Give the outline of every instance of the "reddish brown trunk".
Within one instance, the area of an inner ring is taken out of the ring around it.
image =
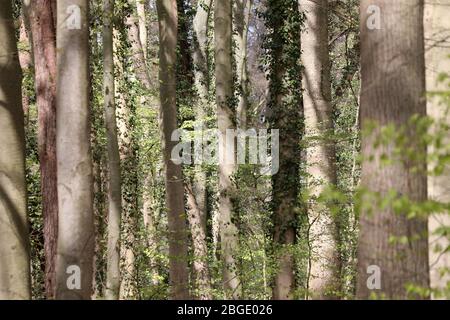
[[[46,261],[45,280],[46,294],[49,299],[54,298],[55,276],[55,267],[58,215],[57,182],[56,140],[56,47],[56,33],[54,23],[53,0],[37,0],[30,3],[30,26],[33,37],[33,42],[35,66],[35,81],[38,111],[38,133],[41,176],[42,204],[43,208],[44,226],[45,257]]]

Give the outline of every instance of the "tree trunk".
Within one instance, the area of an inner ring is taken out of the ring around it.
[[[238,86],[239,88],[239,95],[237,107],[237,127],[241,129],[245,130],[247,125],[247,118],[249,91],[249,84],[247,63],[248,53],[247,47],[249,22],[253,1],[254,0],[235,0],[233,6],[235,28],[234,41],[236,46],[235,53]]]
[[[126,19],[126,24],[128,28],[128,40],[130,41],[132,54],[132,59],[134,66],[136,76],[146,90],[150,91],[152,87],[151,79],[147,68],[143,45],[140,40],[139,19],[134,15],[132,15]]]
[[[217,106],[218,127],[220,134],[220,142],[219,149],[223,151],[222,153],[226,155],[226,133],[227,129],[233,129],[234,114],[232,106],[233,92],[232,44],[232,2],[228,0],[217,0],[214,5],[215,51],[216,100]],[[234,218],[235,220],[232,200],[234,189],[232,178],[235,172],[235,164],[228,164],[224,156],[219,162],[219,215],[221,246],[221,251],[223,262],[223,278],[225,294],[235,299],[239,298],[241,294],[241,284],[238,275],[236,260],[236,256],[239,237],[238,230],[234,222]]]
[[[194,168],[194,175],[192,183],[192,190],[188,190],[188,202],[190,209],[188,216],[192,234],[195,258],[194,268],[196,275],[196,281],[199,292],[199,299],[206,300],[212,299],[211,288],[211,281],[208,263],[208,257],[206,237],[207,194],[206,190],[207,176],[205,171],[201,164],[197,164]],[[197,10],[193,22],[194,35],[193,46],[194,79],[197,92],[195,107],[195,115],[199,126],[204,129],[204,120],[207,114],[206,109],[209,104],[208,96],[209,92],[209,70],[208,47],[208,31],[212,0],[206,0],[197,2]]]
[[[157,212],[158,206],[157,199],[155,199],[153,191],[156,186],[155,184],[156,176],[155,172],[149,168],[144,184],[145,186],[143,192],[143,220],[147,236],[147,245],[151,258],[150,263],[151,283],[156,286],[160,281],[160,277],[158,267],[159,262],[157,258],[160,240],[157,233],[157,225],[158,217]]]
[[[278,269],[275,275],[273,290],[273,300],[289,300],[293,298],[293,292],[295,283],[294,274],[294,264],[291,245],[294,245],[296,236],[295,221],[295,210],[297,199],[297,190],[293,186],[298,184],[298,167],[291,164],[292,156],[296,153],[294,149],[297,142],[290,137],[284,137],[280,142],[280,169],[278,173],[272,177],[273,193],[272,205],[274,212],[274,243],[277,248],[277,255]],[[273,92],[273,97],[276,107],[281,109],[283,104],[283,94],[280,92],[277,93]],[[283,68],[281,65],[276,72],[275,78],[281,82],[284,74]],[[284,117],[280,116],[274,123],[274,128],[281,127]],[[289,188],[286,187],[286,183],[289,183]]]
[[[93,196],[93,182],[90,143],[89,66],[89,22],[88,18],[89,6],[89,0],[59,0],[57,14],[57,126],[57,141],[58,177],[59,230],[57,250],[56,275],[57,279],[56,299],[90,299],[92,290],[94,243]]]
[[[165,166],[166,202],[168,213],[169,239],[169,273],[171,293],[171,299],[189,299],[188,274],[186,218],[184,204],[184,192],[182,170],[181,165],[176,165],[171,159],[171,153],[177,142],[171,141],[171,135],[177,128],[176,80],[176,64],[177,30],[178,21],[176,0],[157,0],[157,7],[159,26],[160,54],[160,66],[159,77],[160,81],[161,119],[161,126],[163,145],[163,150]]]
[[[299,37],[292,36],[284,30],[290,27],[291,14],[298,14],[298,4],[294,1],[286,1],[283,6],[275,0],[271,0],[268,4],[268,10],[271,10],[271,15],[267,19],[268,26],[272,29],[271,63],[269,77],[269,99],[266,113],[268,114],[271,128],[280,130],[279,153],[279,170],[272,177],[273,243],[277,265],[275,273],[272,296],[273,300],[286,300],[293,299],[293,292],[295,288],[293,247],[296,241],[296,223],[299,210],[298,195],[299,197],[300,153],[299,144],[301,136],[301,132],[299,124],[302,113],[300,112],[302,106],[298,94],[298,87],[292,87],[291,83],[297,83],[289,76],[299,71],[294,69],[298,61],[291,59],[287,53],[291,45],[300,51],[299,45],[295,45],[295,41],[299,41]],[[300,75],[295,74],[296,78],[297,82]],[[299,31],[296,27],[295,31]],[[298,82],[298,86],[302,85]]]
[[[204,214],[200,210],[201,206],[197,202],[196,194],[189,183],[186,187],[187,199],[187,203],[189,208],[188,219],[191,230],[192,240],[192,244],[194,252],[194,258],[193,267],[195,272],[196,282],[198,293],[197,295],[200,300],[211,300],[212,296],[211,279],[208,264],[208,248],[206,238],[206,220]]]
[[[124,57],[118,55],[119,51],[119,33],[114,30],[115,34],[113,43],[115,55],[115,73],[118,77],[115,77],[116,105],[117,123],[119,139],[120,161],[122,165],[122,183],[123,189],[122,198],[123,210],[121,233],[121,247],[120,245],[122,267],[120,289],[120,299],[135,299],[137,295],[136,281],[135,254],[134,250],[136,225],[136,209],[134,206],[136,195],[133,191],[133,171],[135,167],[131,122],[132,114],[131,106],[128,102],[127,95],[120,86],[120,79],[124,79],[126,71],[123,62]]]
[[[382,158],[387,155],[391,160],[395,146],[391,143],[374,147],[376,136],[384,126],[391,125],[398,127],[408,124],[413,115],[426,116],[426,108],[424,96],[425,89],[424,41],[423,30],[423,0],[362,0],[360,9],[361,15],[361,75],[362,79],[361,98],[361,123],[363,132],[367,131],[369,125],[373,124],[375,130],[362,138],[362,148],[363,156],[361,184],[363,188],[371,192],[379,193],[382,197],[386,197],[389,191],[394,190],[401,196],[408,196],[410,200],[419,202],[427,199],[426,163],[422,159],[426,152],[425,147],[413,126],[408,126],[405,131],[408,141],[412,142],[408,147],[413,148],[418,156],[415,160],[409,159],[397,161],[389,165],[383,164]],[[405,299],[409,296],[406,286],[410,284],[428,289],[429,285],[427,222],[424,217],[410,218],[405,214],[395,213],[391,205],[386,208],[372,207],[368,210],[364,207],[360,214],[360,233],[358,249],[358,265],[357,298],[366,299],[374,295],[390,299]],[[377,30],[377,25],[373,20],[373,5],[377,6],[381,11],[381,28]],[[377,281],[370,282],[379,276],[377,270],[381,271],[381,288],[377,290]],[[370,193],[369,198],[363,197],[364,204],[373,206],[378,204],[370,202]],[[395,241],[404,238],[408,241]]]
[[[147,32],[146,19],[145,4],[145,0],[136,0],[136,4],[137,14],[139,26],[139,37],[141,45],[143,49],[143,53],[145,61],[147,58]]]
[[[25,21],[26,14],[22,14],[20,26],[19,37],[19,60],[23,75],[29,74],[31,69],[33,65],[31,50],[32,42],[28,34],[27,29],[27,25]],[[30,99],[29,94],[25,87],[22,91],[22,105],[24,113],[25,121],[25,127],[28,127],[29,117]]]
[[[0,135],[0,145],[2,149],[0,153],[0,272],[0,299],[6,300],[13,299],[30,299],[31,295],[30,286],[30,257],[29,234],[27,212],[25,172],[25,150],[24,115],[21,103],[21,82],[22,78],[14,29],[12,7],[12,1],[0,1],[0,8],[0,127],[2,131]]]
[[[425,28],[426,50],[427,90],[429,92],[447,91],[446,83],[438,82],[439,73],[445,73],[450,75],[450,60],[448,56],[449,52],[450,36],[450,19],[448,19],[448,10],[450,7],[450,0],[440,0],[425,4]],[[443,237],[435,233],[440,228],[450,228],[450,217],[448,212],[434,214],[429,217],[429,230],[430,234],[429,241],[430,274],[431,288],[439,290],[444,290],[450,280],[450,274],[444,270],[449,270],[450,266],[450,252],[442,252],[450,246],[449,237]],[[446,169],[443,174],[436,176],[429,176],[428,181],[428,191],[429,197],[433,200],[445,203],[450,202],[450,170]],[[427,112],[436,122],[450,124],[450,118],[447,113],[446,106],[440,104],[442,97],[429,97],[428,101]],[[430,147],[430,153],[442,153],[442,150],[436,150]],[[437,163],[429,163],[429,171],[433,170]],[[450,142],[448,138],[444,145]],[[443,275],[440,273],[444,271]]]
[[[44,241],[46,265],[45,285],[47,299],[53,299],[55,294],[56,277],[55,270],[57,241],[58,235],[58,211],[57,178],[56,136],[56,31],[54,26],[52,0],[38,0],[30,3],[28,10],[33,41],[33,48],[35,68],[35,82],[37,99],[39,128],[38,133],[41,176],[42,207],[44,220]]]
[[[309,230],[310,264],[308,272],[308,288],[310,292],[310,297],[322,299],[336,298],[339,292],[340,265],[337,238],[337,227],[332,214],[326,204],[320,203],[317,199],[327,188],[335,186],[337,181],[335,163],[335,155],[334,142],[329,138],[333,133],[329,55],[328,46],[328,0],[299,0],[300,8],[305,14],[305,25],[301,35],[303,72],[302,76],[305,125],[305,137],[309,143],[306,152],[306,158],[308,189],[310,197],[308,206]]]
[[[120,233],[122,206],[121,179],[120,160],[116,118],[115,97],[114,68],[113,31],[113,25],[112,20],[114,12],[114,2],[110,0],[104,0],[103,5],[103,55],[104,77],[104,98],[105,118],[107,137],[108,161],[108,233],[107,259],[106,298],[112,300],[116,300],[119,298],[120,285]]]

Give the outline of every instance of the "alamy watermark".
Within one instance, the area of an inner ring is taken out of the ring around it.
[[[368,289],[371,290],[380,290],[381,288],[381,269],[379,266],[375,265],[369,265],[367,268],[367,274],[370,275],[367,279],[366,284]]]
[[[380,30],[381,28],[381,9],[379,6],[375,5],[369,5],[367,9],[367,14],[369,14],[368,19],[367,17],[366,25],[369,30]]]
[[[178,129],[173,132],[171,136],[171,142],[178,142],[172,150],[171,155],[171,159],[176,165],[184,164],[189,165],[193,164],[220,165],[252,164],[261,166],[259,171],[263,175],[275,175],[279,169],[279,129],[250,129],[246,130],[236,129],[228,129],[223,132],[217,129],[205,129],[201,126],[196,126],[193,131]]]
[[[82,26],[81,21],[81,8],[77,5],[71,5],[67,7],[66,12],[68,15],[66,22],[67,29],[72,30],[80,30]]]
[[[66,272],[69,276],[68,276],[66,281],[66,285],[69,290],[80,290],[81,288],[81,269],[79,266],[75,265],[71,265],[67,267]]]

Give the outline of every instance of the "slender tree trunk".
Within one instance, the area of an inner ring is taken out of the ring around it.
[[[143,53],[145,61],[147,58],[147,32],[146,19],[145,4],[145,0],[136,0],[136,4],[137,14],[139,26],[139,37],[141,45],[143,49]]]
[[[208,102],[209,86],[210,82],[209,75],[208,39],[209,22],[211,10],[212,0],[198,0],[197,9],[193,22],[194,35],[193,48],[194,78],[199,99],[198,100],[198,104],[196,108],[196,114],[203,118],[205,115],[205,111],[204,106],[206,106]]]
[[[438,82],[439,73],[445,73],[450,74],[450,61],[449,57],[450,37],[450,19],[448,19],[448,10],[450,7],[450,0],[439,0],[425,4],[425,29],[426,49],[427,91],[432,92],[444,91],[449,90],[445,83]],[[430,246],[429,251],[431,288],[441,290],[445,289],[450,279],[450,274],[445,272],[450,266],[450,253],[445,251],[450,245],[448,238],[440,236],[435,232],[440,228],[450,228],[450,217],[448,212],[433,214],[429,219],[429,229],[430,235],[429,240]],[[447,169],[444,173],[438,176],[430,176],[428,179],[428,193],[430,198],[437,201],[445,203],[450,202],[450,170]],[[428,99],[427,114],[439,123],[443,123],[450,124],[450,118],[444,105],[440,104],[442,97],[431,97]],[[430,147],[430,153],[442,153],[442,150],[437,150]],[[430,171],[435,168],[436,163],[429,163],[429,167]],[[447,137],[447,144],[450,142]],[[435,250],[437,247],[442,249]]]
[[[42,200],[44,223],[44,241],[46,265],[45,278],[46,295],[48,299],[54,298],[56,281],[55,267],[58,230],[58,211],[57,178],[56,136],[56,31],[54,26],[52,0],[38,0],[30,3],[28,10],[30,22],[30,26],[33,39],[35,70],[35,82],[37,99],[39,128],[38,132],[41,179]]]
[[[187,203],[189,208],[188,219],[190,225],[192,237],[192,242],[195,258],[193,264],[194,272],[195,270],[196,283],[198,291],[198,298],[202,300],[211,300],[212,296],[211,279],[208,264],[208,248],[206,238],[206,220],[203,214],[200,210],[201,206],[197,202],[195,191],[191,187],[188,183],[186,187],[187,199]]]
[[[412,142],[408,147],[414,148],[417,159],[402,159],[389,165],[383,164],[382,157],[392,157],[394,148],[392,144],[375,147],[375,140],[382,127],[388,125],[402,126],[408,123],[413,115],[426,116],[426,106],[424,96],[425,88],[424,41],[423,30],[423,0],[362,0],[360,9],[361,17],[361,74],[362,78],[361,99],[361,119],[362,131],[368,130],[369,123],[375,124],[375,130],[362,138],[362,148],[363,156],[361,184],[363,188],[385,197],[390,190],[394,190],[401,196],[408,196],[410,200],[419,202],[427,199],[427,189],[426,164],[423,158],[426,152],[415,128],[409,125],[405,132],[408,140]],[[374,295],[382,296],[389,299],[408,299],[407,285],[411,284],[428,289],[429,283],[427,228],[427,221],[424,217],[408,218],[406,214],[395,213],[391,205],[386,208],[373,207],[369,210],[363,209],[360,215],[360,233],[358,251],[358,267],[357,298],[366,299]],[[381,28],[377,30],[377,24],[370,19],[374,19],[371,5],[376,5],[381,11]],[[377,276],[381,276],[381,289],[373,290],[377,285]],[[390,240],[406,238],[407,242]],[[370,203],[370,198],[361,200]]]
[[[177,128],[176,82],[176,64],[177,30],[178,21],[176,0],[157,0],[157,8],[159,24],[160,54],[160,70],[159,74],[160,84],[161,116],[161,126],[163,138],[163,150],[166,175],[165,179],[166,187],[166,201],[168,212],[169,238],[169,273],[171,293],[171,299],[189,299],[188,274],[186,218],[184,204],[184,192],[182,170],[181,165],[176,165],[171,159],[171,152],[176,143],[171,140],[171,135]]]
[[[106,212],[106,192],[103,181],[106,181],[105,172],[103,161],[94,155],[93,157],[94,197],[95,197],[94,204],[94,213],[95,239],[95,246],[93,264],[93,285],[92,283],[93,290],[92,299],[95,300],[102,299],[105,295],[104,289],[106,281],[103,281],[105,274],[104,254],[106,251],[106,245],[104,240],[106,232],[105,230],[107,225]],[[96,136],[92,141],[93,151],[96,147],[98,142]]]
[[[179,95],[181,101],[185,101],[191,97],[191,87],[194,81],[192,72],[193,68],[192,64],[189,35],[191,26],[190,25],[189,16],[187,13],[187,4],[186,0],[177,0],[178,20],[177,53],[178,51],[177,60],[177,92]]]
[[[123,191],[122,196],[123,211],[121,233],[122,233],[120,250],[121,250],[122,267],[120,289],[120,299],[133,299],[137,297],[135,258],[134,246],[135,242],[136,220],[135,211],[133,200],[136,195],[132,193],[132,177],[134,166],[133,158],[135,157],[132,146],[133,142],[130,121],[132,117],[132,110],[127,98],[127,94],[120,89],[120,79],[124,79],[124,75],[126,71],[122,62],[123,57],[115,55],[115,76],[116,105],[117,123],[119,138],[120,163],[122,164]],[[115,34],[113,44],[115,49],[114,52],[120,52],[118,45],[119,34]]]
[[[19,49],[19,60],[23,75],[28,74],[33,65],[31,50],[32,42],[28,34],[25,19],[26,14],[22,14],[20,28],[19,44],[19,48],[22,47],[22,49]],[[30,100],[29,94],[25,88],[22,91],[22,104],[24,113],[25,121],[25,127],[27,127],[29,118],[29,114]]]
[[[93,197],[93,182],[90,143],[89,70],[88,50],[89,46],[89,22],[88,18],[89,6],[89,0],[60,0],[58,3],[57,22],[57,138],[58,180],[59,228],[57,252],[56,273],[57,280],[56,299],[90,299],[92,291],[94,242]]]
[[[2,150],[0,154],[0,298],[4,300],[15,299],[31,299],[30,280],[30,251],[26,196],[25,167],[25,152],[24,115],[21,103],[21,83],[22,79],[15,33],[12,9],[12,1],[0,1],[0,127],[2,131],[0,135],[0,145]]]
[[[113,33],[113,25],[112,20],[114,12],[114,2],[110,0],[103,0],[103,55],[104,77],[104,95],[105,118],[107,133],[108,155],[108,233],[107,260],[106,299],[115,300],[119,298],[120,284],[120,231],[122,207],[121,177],[119,147],[117,133],[115,98],[114,68]]]
[[[188,216],[192,234],[195,258],[194,268],[196,275],[196,280],[199,292],[199,298],[205,300],[212,299],[211,288],[211,281],[208,263],[208,258],[206,234],[207,196],[206,188],[207,178],[206,173],[201,164],[197,164],[194,168],[194,175],[192,185],[192,190],[188,190],[188,202],[190,209],[189,216]],[[196,118],[203,130],[204,127],[204,120],[206,116],[206,109],[209,104],[208,96],[209,92],[209,70],[208,47],[208,29],[212,0],[205,0],[197,2],[197,10],[193,22],[194,35],[193,46],[194,79],[197,92],[197,99],[195,105],[195,112]]]
[[[237,127],[244,130],[246,129],[247,122],[247,118],[249,91],[249,83],[247,63],[248,53],[247,45],[248,39],[248,30],[253,0],[236,0],[233,4],[234,19],[235,27],[234,41],[236,46],[235,53],[237,76],[239,91],[239,95],[237,107]]]
[[[307,156],[306,161],[308,177],[308,186],[310,198],[308,207],[309,227],[310,266],[308,274],[310,297],[322,299],[336,298],[339,293],[340,266],[337,239],[337,227],[331,212],[324,203],[319,203],[318,198],[327,188],[335,186],[337,181],[335,163],[335,155],[334,142],[329,138],[333,133],[329,53],[328,48],[328,0],[300,0],[300,9],[304,12],[306,20],[301,35],[303,71],[302,77],[305,124],[305,136],[309,144],[306,151]]]
[[[132,7],[136,7],[136,14],[133,14],[125,20],[128,27],[127,34],[128,40],[131,45],[131,50],[133,67],[139,81],[144,90],[149,93],[154,91],[157,86],[156,80],[152,77],[148,67],[147,54],[147,21],[145,13],[145,6],[142,0],[128,1]],[[156,253],[158,249],[156,237],[156,225],[153,220],[153,210],[155,204],[151,195],[151,191],[144,189],[143,196],[143,207],[144,221],[147,231],[147,241],[150,251]],[[142,105],[148,106],[153,109],[159,104],[158,98],[153,94],[145,94],[140,98]],[[157,260],[150,261],[153,283],[157,284],[159,277],[157,266]],[[155,177],[151,172],[146,176],[146,186],[153,185]],[[127,255],[131,258],[131,254]]]
[[[104,151],[100,144],[103,137],[103,132],[94,129],[101,127],[104,123],[103,107],[95,103],[92,107],[92,119],[91,121],[93,129],[91,135],[93,167],[94,217],[94,224],[95,240],[93,266],[93,291],[92,300],[104,299],[105,295],[106,279],[106,261],[107,241],[105,241],[107,234],[107,177],[107,173],[106,156]],[[102,48],[102,41],[92,41],[91,37],[90,55],[101,52]],[[90,35],[97,39],[97,32]],[[100,9],[100,3],[97,3],[97,8],[92,10]],[[96,90],[103,91],[97,84]],[[91,100],[93,97],[93,89],[91,92]]]
[[[128,28],[128,39],[131,45],[132,57],[131,56],[134,66],[136,76],[146,90],[150,91],[152,87],[152,82],[147,68],[146,61],[143,44],[141,43],[139,25],[139,18],[134,15],[132,15],[126,19],[126,24]]]
[[[228,0],[216,0],[214,6],[215,52],[216,99],[217,107],[218,127],[220,134],[220,139],[219,149],[223,151],[222,153],[226,155],[226,130],[234,128],[234,114],[232,110],[233,88],[232,47],[232,2]],[[219,162],[219,212],[221,247],[221,251],[223,262],[223,275],[224,287],[226,296],[237,300],[241,294],[241,285],[237,269],[236,256],[239,237],[238,230],[234,222],[234,213],[232,199],[234,192],[234,188],[232,178],[235,172],[235,168],[234,159],[226,159],[223,157]]]
[[[154,196],[153,191],[155,187],[154,180],[155,182],[155,173],[153,170],[149,170],[144,183],[145,187],[143,193],[143,219],[147,234],[147,245],[153,259],[150,262],[151,281],[153,285],[158,285],[160,276],[158,269],[158,261],[156,257],[159,247],[158,248],[159,240],[157,234],[157,219],[156,210],[158,204]]]

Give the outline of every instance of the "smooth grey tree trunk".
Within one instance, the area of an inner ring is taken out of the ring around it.
[[[231,102],[233,95],[232,39],[232,2],[228,0],[216,0],[214,6],[215,57],[216,95],[218,127],[222,141],[219,146],[225,155],[226,146],[226,130],[234,128],[234,114]],[[225,159],[219,159],[219,218],[221,245],[221,251],[223,263],[223,280],[226,297],[230,297],[237,300],[241,294],[241,285],[237,270],[236,255],[238,247],[238,241],[239,237],[238,230],[234,222],[234,213],[232,199],[234,191],[234,187],[232,178],[236,171],[235,164],[226,163]]]
[[[326,204],[320,203],[317,199],[328,188],[336,185],[335,149],[334,142],[331,138],[333,131],[329,54],[328,47],[328,0],[299,0],[300,8],[305,15],[305,21],[301,35],[303,71],[302,76],[305,125],[305,137],[308,142],[306,157],[307,184],[310,197],[308,205],[310,259],[308,274],[308,281],[309,297],[313,299],[328,299],[337,297],[340,286],[340,267],[337,237],[337,227],[332,214]]]
[[[30,299],[31,295],[30,280],[30,258],[29,231],[27,213],[25,169],[25,152],[24,115],[21,102],[22,101],[21,88],[22,75],[18,55],[12,8],[12,1],[6,0],[0,2],[0,129],[0,232],[0,299],[4,300],[17,299]]]
[[[124,179],[134,179],[130,176],[134,173],[128,169],[130,164],[133,163],[134,154],[132,146],[133,141],[132,136],[130,120],[133,116],[130,104],[128,102],[128,97],[127,93],[120,90],[120,79],[124,78],[127,71],[125,66],[122,61],[123,57],[118,54],[121,52],[119,43],[120,37],[119,31],[115,29],[113,44],[115,55],[114,54],[115,72],[116,75],[115,80],[116,102],[117,107],[116,110],[118,133],[119,137],[118,141],[122,168],[123,188],[122,199],[123,213],[122,211],[121,242],[121,272],[120,299],[135,299],[137,295],[135,262],[136,260],[134,246],[135,237],[134,230],[136,230],[136,217],[134,213],[134,204],[136,200],[133,195],[126,197],[125,196],[132,187],[128,185]],[[129,34],[139,30],[136,30],[128,24],[129,28],[127,33],[132,49],[132,61],[135,63],[136,54],[135,49],[135,44]],[[131,18],[127,18],[126,23],[130,21]],[[135,2],[129,1],[130,6]],[[139,44],[139,39],[137,38],[136,44]],[[142,68],[145,72],[145,63]],[[139,72],[135,69],[137,76]]]
[[[23,46],[22,50],[19,49],[19,57],[20,65],[22,70],[22,74],[26,74],[32,69],[33,63],[32,45],[31,32],[29,32],[29,23],[27,20],[28,15],[26,14],[24,8],[20,20],[19,43],[18,47]],[[25,121],[25,128],[27,128],[29,121],[30,97],[26,90],[22,90],[22,104],[24,113]]]
[[[362,0],[360,8],[361,56],[361,123],[363,132],[368,131],[372,123],[375,128],[372,132],[364,134],[362,140],[362,151],[363,155],[361,185],[367,191],[378,193],[384,198],[390,190],[394,190],[401,196],[408,196],[409,200],[421,202],[427,199],[427,191],[426,162],[421,160],[427,151],[412,125],[406,129],[407,140],[413,142],[407,147],[414,148],[417,159],[396,159],[389,165],[383,164],[382,158],[386,156],[392,158],[393,142],[375,147],[375,139],[383,126],[392,125],[398,128],[408,123],[413,115],[426,116],[425,85],[424,39],[423,18],[423,0]],[[409,218],[404,214],[395,213],[391,206],[383,208],[370,197],[370,193],[366,191],[362,201],[365,205],[360,213],[360,233],[358,247],[357,288],[356,295],[357,299],[367,299],[375,296],[390,299],[409,299],[407,285],[411,284],[424,289],[429,289],[429,278],[427,220],[423,217]],[[380,29],[372,20],[376,17],[374,8],[379,8],[381,15]],[[381,286],[379,288],[375,278],[379,278]],[[407,238],[407,242],[395,240]]]
[[[194,174],[192,183],[188,183],[187,190],[187,196],[189,208],[188,216],[193,243],[195,259],[194,264],[195,279],[198,292],[197,296],[203,300],[209,300],[212,298],[210,273],[208,263],[208,250],[206,234],[207,198],[206,186],[207,180],[205,169],[201,164],[196,164],[194,168]],[[194,33],[193,44],[194,79],[197,92],[195,107],[196,122],[204,129],[204,122],[210,102],[208,98],[210,86],[208,48],[208,33],[212,0],[200,0],[197,4],[197,9],[193,21],[193,29]]]
[[[145,50],[147,47],[147,43],[148,39],[147,34],[146,12],[145,5],[145,0],[135,0],[136,4],[137,14],[139,25],[139,37],[141,45],[143,49],[144,59],[147,59],[147,50]]]
[[[141,42],[140,36],[141,34],[139,27],[139,18],[133,14],[126,18],[126,24],[128,28],[127,32],[129,41],[131,45],[132,54],[131,58],[133,62],[136,75],[139,80],[146,90],[150,91],[152,88],[152,82],[149,75],[146,63],[145,53],[144,46]],[[133,5],[131,1],[129,5]]]
[[[107,257],[106,292],[106,299],[115,300],[119,299],[120,283],[120,234],[122,207],[121,176],[119,146],[118,142],[115,101],[114,59],[113,40],[113,25],[112,21],[114,12],[114,1],[108,0],[103,0],[103,55],[104,77],[104,98],[105,118],[107,137],[108,161],[108,234]]]
[[[233,3],[234,20],[235,30],[234,36],[235,50],[235,59],[239,92],[236,114],[237,127],[241,129],[245,130],[247,125],[247,117],[249,101],[248,101],[250,92],[248,70],[247,64],[248,58],[248,35],[249,21],[253,4],[253,0],[235,0]]]
[[[90,90],[89,75],[89,22],[88,18],[89,6],[89,0],[59,0],[57,8],[57,137],[58,180],[59,228],[56,269],[57,277],[56,299],[91,299],[92,289],[94,244],[93,195],[93,182],[92,163],[90,145],[90,115],[89,94]]]

